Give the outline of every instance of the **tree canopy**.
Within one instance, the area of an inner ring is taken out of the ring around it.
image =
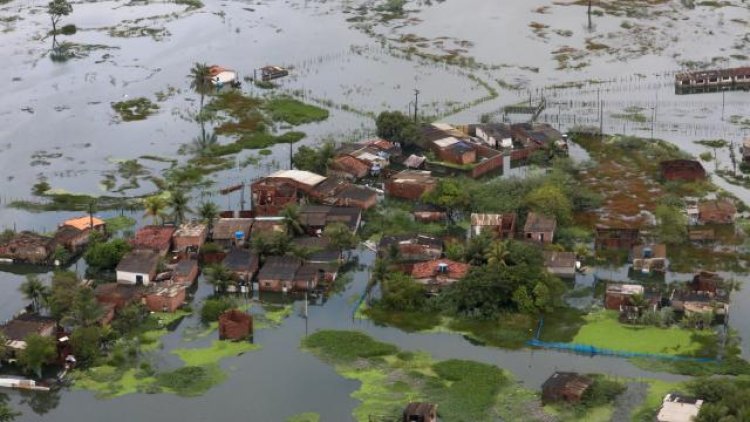
[[[415,311],[420,310],[427,300],[426,295],[425,288],[416,282],[409,276],[399,272],[387,274],[381,281],[382,295],[380,303],[385,309],[397,311]]]
[[[389,112],[385,111],[379,114],[376,119],[377,135],[380,137],[392,142],[399,142],[402,146],[407,148],[417,144],[421,136],[418,125],[409,117],[398,111]]]
[[[335,155],[335,148],[333,142],[326,142],[316,148],[305,146],[300,146],[293,156],[292,160],[295,168],[301,170],[310,171],[319,174],[326,174],[329,162]]]
[[[114,270],[123,257],[132,249],[131,245],[123,239],[118,238],[106,242],[100,241],[91,242],[84,255],[84,258],[88,266],[95,271],[103,271]]]
[[[36,334],[31,334],[25,338],[26,348],[19,353],[18,360],[22,368],[29,373],[32,373],[41,378],[43,365],[50,363],[56,356],[57,351],[55,339],[51,337],[47,337]]]

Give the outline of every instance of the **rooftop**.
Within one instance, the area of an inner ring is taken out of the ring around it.
[[[433,177],[430,171],[412,170],[404,170],[394,175],[391,180],[395,183],[402,183],[425,184],[433,184],[437,183],[437,179]]]
[[[158,253],[152,250],[140,249],[136,249],[125,255],[117,266],[116,271],[135,273],[150,273],[156,270],[160,257]]]
[[[249,249],[233,248],[229,252],[221,263],[228,269],[234,271],[252,271],[258,267],[258,255],[253,253]]]
[[[196,237],[205,236],[207,228],[206,224],[198,223],[185,223],[180,226],[174,233],[174,237]]]
[[[500,226],[503,224],[504,214],[489,214],[471,213],[471,226]]]
[[[213,238],[216,240],[223,240],[234,239],[237,232],[243,232],[246,236],[253,225],[254,220],[251,218],[220,218],[215,224],[213,230]]]
[[[524,232],[548,232],[556,230],[556,219],[553,217],[549,217],[539,213],[531,212],[527,215],[527,219],[524,228]]]
[[[606,290],[607,293],[620,294],[627,295],[644,294],[644,286],[635,284],[608,284]]]
[[[300,170],[281,170],[272,174],[267,178],[287,178],[299,183],[312,187],[324,181],[327,178],[312,172]]]
[[[63,226],[70,226],[75,228],[79,230],[86,230],[91,228],[91,224],[93,220],[93,226],[96,227],[105,225],[105,222],[99,218],[87,216],[80,217],[74,218],[64,221]]]
[[[146,226],[136,232],[135,237],[131,240],[131,244],[136,248],[140,247],[154,249],[159,249],[168,248],[171,243],[172,236],[175,232],[175,228],[171,226],[155,226]]]
[[[694,420],[697,416],[704,401],[693,398],[685,397],[675,394],[667,394],[663,400],[663,404],[657,416],[657,421],[662,422],[688,422]]]
[[[297,270],[301,265],[302,263],[300,259],[292,256],[269,256],[258,274],[258,280],[276,280],[291,281],[293,280]]]
[[[468,273],[471,268],[469,264],[453,261],[446,259],[441,259],[417,263],[412,267],[411,275],[416,279],[422,279],[442,275],[452,278],[457,279],[463,278]]]
[[[57,324],[53,318],[44,317],[34,314],[23,314],[15,318],[0,326],[0,332],[2,332],[9,341],[23,341],[29,334],[39,334],[46,330],[56,327]]]
[[[544,251],[543,254],[546,267],[575,267],[577,260],[575,252],[548,251]]]

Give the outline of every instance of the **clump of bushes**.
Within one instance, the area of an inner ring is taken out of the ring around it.
[[[218,321],[220,315],[226,311],[235,307],[236,306],[235,302],[231,298],[223,297],[218,297],[216,298],[210,298],[205,301],[201,310],[201,321],[207,324],[211,322]]]

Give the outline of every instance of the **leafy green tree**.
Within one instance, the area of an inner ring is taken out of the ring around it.
[[[49,363],[55,358],[57,353],[55,338],[41,336],[37,334],[31,334],[24,339],[26,346],[19,354],[18,361],[21,366],[26,372],[35,374],[38,378],[42,377],[42,366]]]
[[[77,299],[77,295],[80,284],[76,274],[68,271],[58,271],[53,274],[50,292],[49,305],[51,315],[58,321],[62,320],[65,316],[69,314],[74,307]]]
[[[525,199],[526,204],[531,210],[555,217],[559,223],[563,225],[572,221],[573,206],[569,198],[563,190],[558,186],[550,184],[545,184],[540,187],[535,189],[528,194]]]
[[[141,303],[135,303],[125,307],[118,311],[116,316],[112,323],[113,330],[123,336],[127,335],[142,324],[148,314],[148,310]]]
[[[19,291],[23,294],[24,298],[31,301],[34,312],[38,312],[44,303],[44,299],[47,295],[48,288],[37,275],[30,274],[26,276],[26,280],[19,286]]]
[[[252,249],[262,257],[274,255],[285,255],[291,248],[289,236],[285,233],[279,232],[275,232],[271,233],[261,233],[254,236],[251,240]]]
[[[167,201],[163,197],[158,195],[154,195],[149,197],[144,200],[144,216],[150,216],[154,225],[158,224],[160,218],[163,218],[165,211],[168,206]]]
[[[309,171],[320,174],[326,174],[329,163],[335,157],[335,145],[331,142],[326,142],[317,148],[305,146],[300,146],[293,156],[293,163],[295,168],[301,170]]]
[[[684,242],[687,238],[687,218],[679,208],[663,204],[659,204],[656,208],[654,212],[657,222],[657,232],[661,240],[670,244],[679,244]]]
[[[458,261],[464,261],[466,254],[466,250],[465,245],[461,242],[454,240],[447,242],[445,248],[444,252],[446,257],[451,260]]]
[[[513,293],[512,299],[516,306],[519,311],[523,313],[530,314],[534,313],[536,310],[536,308],[533,297],[529,294],[528,289],[524,286],[519,286]]]
[[[469,191],[463,187],[461,182],[454,179],[441,179],[433,190],[425,193],[422,198],[423,202],[445,209],[451,222],[455,222],[455,213],[468,210],[472,203]]]
[[[413,147],[417,145],[421,136],[418,125],[409,117],[398,111],[391,112],[385,111],[379,114],[376,119],[377,135],[380,137],[393,142],[399,142],[405,148]]]
[[[217,298],[210,298],[205,301],[201,310],[201,321],[206,324],[218,320],[221,314],[228,310],[236,307],[235,301],[229,297],[221,297]]]
[[[0,422],[11,422],[22,413],[14,411],[7,403],[3,402],[0,405]]]
[[[76,298],[70,311],[63,319],[64,324],[72,326],[77,328],[94,326],[98,323],[103,315],[104,311],[102,307],[98,302],[95,297],[93,290],[86,287],[78,288]]]
[[[47,12],[50,16],[53,29],[53,38],[57,31],[57,25],[63,16],[67,16],[73,11],[73,7],[68,1],[64,0],[54,0],[49,2],[47,8]]]
[[[286,228],[287,233],[292,236],[300,235],[304,232],[301,221],[301,219],[298,208],[296,204],[289,204],[281,211],[280,216],[284,218],[284,224]]]
[[[102,331],[100,327],[93,325],[94,326],[82,327],[74,330],[71,336],[71,345],[79,366],[87,367],[95,364],[101,352]]]
[[[397,272],[387,275],[382,282],[382,297],[380,303],[383,307],[389,310],[400,311],[415,311],[421,309],[426,301],[425,291],[424,287],[405,274]]]
[[[84,255],[84,259],[91,270],[99,271],[105,271],[114,270],[123,257],[133,248],[126,240],[117,238],[106,242],[95,242],[90,244]]]
[[[202,220],[206,223],[208,228],[208,232],[211,233],[213,228],[214,220],[218,217],[219,213],[218,208],[215,203],[211,202],[203,202],[198,209],[198,213]]]
[[[324,228],[323,235],[330,243],[334,247],[338,249],[342,254],[344,250],[352,249],[356,247],[358,243],[357,237],[347,226],[342,223],[333,223],[328,225]]]
[[[189,204],[190,199],[183,190],[178,190],[171,193],[169,201],[169,205],[172,209],[172,214],[175,219],[175,221],[178,225],[184,222],[187,213],[191,211]]]
[[[214,291],[220,293],[225,293],[230,285],[234,285],[236,282],[234,275],[226,266],[219,264],[213,264],[206,269],[205,273],[206,277],[206,281],[214,287]]]
[[[487,256],[493,242],[491,237],[488,233],[484,232],[478,236],[474,236],[468,241],[465,252],[466,259],[474,265],[484,265],[486,262]]]
[[[4,360],[9,354],[11,350],[9,346],[7,345],[8,341],[8,340],[4,333],[0,332],[0,361]]]

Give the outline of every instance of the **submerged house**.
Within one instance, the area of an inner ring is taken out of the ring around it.
[[[581,401],[586,391],[592,386],[593,382],[591,378],[572,372],[556,372],[546,380],[542,386],[542,400],[543,404],[547,404],[564,401],[570,403],[577,403]]]
[[[9,240],[0,246],[0,258],[11,260],[15,262],[22,262],[34,264],[47,264],[55,248],[55,244],[54,239],[28,231],[23,231],[16,234]]]
[[[291,256],[269,256],[257,276],[260,291],[273,292],[288,292],[294,289],[295,276],[302,263],[301,259]]]
[[[57,323],[52,317],[46,317],[35,314],[24,313],[1,325],[0,326],[0,332],[7,340],[7,346],[14,351],[19,351],[26,348],[26,338],[30,335],[34,334],[44,337],[52,337],[56,335],[57,329]]]
[[[478,236],[483,233],[490,233],[495,239],[513,239],[516,229],[516,223],[517,217],[515,213],[500,214],[472,213],[471,218],[469,237],[473,237]]]
[[[222,262],[222,265],[232,272],[237,279],[243,282],[248,283],[252,281],[258,270],[259,266],[259,258],[257,254],[251,252],[250,250],[242,248],[232,248]]]
[[[155,280],[156,275],[161,256],[158,252],[147,249],[135,249],[124,256],[116,268],[116,275],[118,283],[134,285],[148,285]]]
[[[252,336],[253,330],[253,321],[252,316],[237,309],[232,309],[225,312],[219,316],[219,340],[225,340],[238,341],[246,339]]]
[[[557,223],[555,218],[538,213],[530,212],[527,217],[524,227],[524,238],[530,240],[542,243],[550,243],[553,241]]]
[[[147,308],[153,312],[174,312],[186,302],[186,285],[169,282],[152,283],[144,293],[144,300]]]

